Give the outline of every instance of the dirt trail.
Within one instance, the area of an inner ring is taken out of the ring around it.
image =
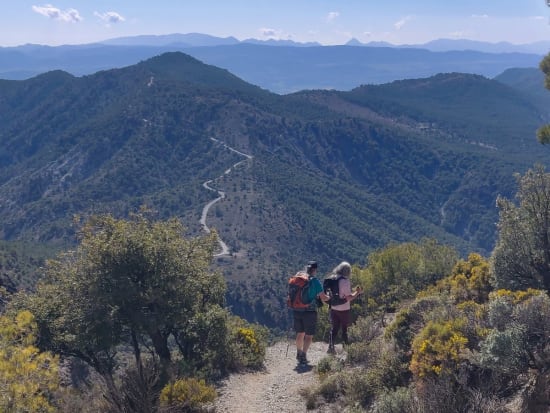
[[[223,147],[246,158],[234,164],[228,169],[224,173],[223,175],[215,179],[208,180],[203,183],[203,187],[218,194],[218,197],[206,204],[203,208],[200,220],[200,224],[206,233],[210,233],[210,230],[206,223],[207,216],[210,209],[217,202],[225,198],[225,192],[217,189],[210,186],[213,182],[222,177],[231,173],[231,171],[243,163],[253,158],[251,155],[239,151],[231,147],[215,138],[209,138],[213,141],[219,144],[223,145]],[[218,233],[218,242],[222,251],[214,255],[214,257],[226,256],[230,254],[229,246],[220,238]]]
[[[297,366],[295,345],[291,342],[289,346],[285,340],[267,348],[266,355],[265,370],[260,372],[234,375],[230,377],[224,382],[219,390],[219,396],[215,405],[217,413],[273,413],[277,412],[288,413],[302,413],[307,411],[305,400],[300,394],[300,389],[313,386],[317,383],[317,377],[314,366],[326,355],[327,345],[323,343],[313,343],[308,352],[309,366]],[[322,412],[318,408],[315,412]]]

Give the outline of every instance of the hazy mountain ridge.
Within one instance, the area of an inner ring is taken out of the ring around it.
[[[543,41],[521,44],[513,44],[509,42],[487,42],[464,39],[436,39],[425,43],[413,44],[394,44],[387,42],[362,42],[352,37],[345,45],[380,47],[413,48],[425,49],[433,51],[446,51],[471,50],[492,53],[512,53],[510,52],[545,54],[550,50],[550,41]],[[154,46],[179,43],[194,47],[201,46],[211,46],[247,43],[293,46],[301,47],[316,46],[322,46],[317,42],[297,42],[290,39],[280,39],[276,38],[260,39],[249,38],[241,41],[232,36],[222,38],[206,34],[196,33],[175,33],[164,35],[146,35],[116,38],[106,40],[98,43],[116,45],[125,45]]]
[[[371,45],[350,41],[349,45],[335,46],[324,46],[314,43],[298,43],[291,40],[264,40],[248,39],[241,41],[231,37],[221,38],[195,33],[158,36],[140,36],[107,40],[101,43],[52,47],[36,45],[0,48],[0,77],[8,79],[25,79],[43,72],[60,69],[77,76],[88,75],[103,70],[131,65],[165,52],[182,51],[206,63],[227,69],[248,82],[277,93],[287,93],[307,89],[325,89],[350,90],[362,84],[378,84],[400,79],[424,77],[446,72],[462,72],[494,77],[510,67],[537,67],[544,53],[539,50],[515,47],[499,53],[489,52],[481,47],[468,48],[458,41],[448,41],[449,48],[408,45],[400,46],[376,43]]]
[[[507,42],[499,42],[495,43],[462,39],[437,39],[421,44],[406,44],[396,45],[386,42],[372,42],[362,43],[356,39],[352,39],[345,44],[357,46],[381,47],[416,48],[420,48],[438,52],[443,51],[459,51],[468,50],[489,53],[526,53],[545,54],[550,51],[550,41],[541,41],[523,44],[514,44]]]

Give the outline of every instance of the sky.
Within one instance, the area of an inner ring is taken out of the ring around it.
[[[157,0],[151,1],[129,0],[53,0],[46,2],[19,0],[0,0],[0,46],[16,46],[29,43],[46,45],[85,44],[124,36],[200,33],[221,37],[233,36],[240,40],[251,38],[292,40],[298,42],[318,42],[325,45],[344,44],[353,38],[362,42],[383,41],[395,44],[419,44],[440,38],[453,39],[467,39],[495,43],[503,41],[519,44],[550,40],[550,0],[313,0]]]

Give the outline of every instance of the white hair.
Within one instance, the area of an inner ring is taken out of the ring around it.
[[[334,274],[341,275],[348,278],[351,273],[351,266],[348,262],[344,261],[343,261],[334,268],[333,272]]]

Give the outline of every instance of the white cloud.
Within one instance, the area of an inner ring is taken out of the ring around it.
[[[260,28],[259,31],[262,37],[267,39],[276,40],[292,40],[294,36],[291,34],[282,30],[275,29],[269,28]]]
[[[37,13],[55,20],[66,22],[78,22],[83,20],[79,13],[76,9],[71,8],[64,10],[57,8],[50,4],[47,4],[43,6],[37,6],[33,5],[31,9]]]
[[[95,10],[94,15],[102,20],[107,23],[112,23],[114,24],[125,21],[124,17],[118,13],[113,11],[109,11],[104,13],[101,13],[96,11]]]
[[[473,13],[472,18],[486,19],[489,18],[489,15],[485,14],[480,15],[474,14]]]
[[[260,28],[259,30],[261,34],[263,37],[272,38],[279,38],[281,32],[275,29],[267,28]]]
[[[465,37],[465,32],[463,31],[456,31],[449,33],[450,37],[457,39],[461,39]]]
[[[394,24],[395,29],[397,30],[401,30],[401,29],[406,23],[412,19],[412,17],[411,16],[407,16],[403,18],[395,23]]]
[[[340,13],[338,12],[332,11],[331,13],[330,11],[326,17],[326,19],[329,23],[330,22],[334,21],[338,16],[339,18]]]
[[[546,17],[542,16],[532,16],[531,19],[536,20],[546,20]]]

